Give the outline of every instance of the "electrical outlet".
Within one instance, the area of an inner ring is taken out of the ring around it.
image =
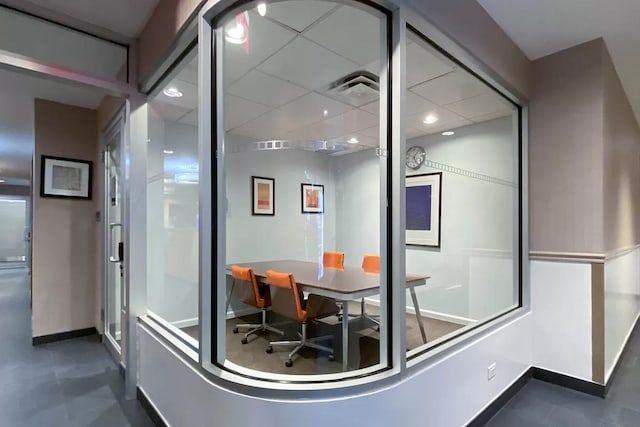
[[[496,363],[492,363],[487,369],[487,377],[488,381],[489,381],[495,377],[496,373]]]

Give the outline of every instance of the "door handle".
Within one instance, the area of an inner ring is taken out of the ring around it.
[[[117,227],[122,227],[122,223],[109,223],[109,248],[110,252],[109,261],[113,263],[122,262],[123,255],[123,251],[122,242],[119,242],[118,247],[118,257],[114,256],[113,252],[113,230]]]

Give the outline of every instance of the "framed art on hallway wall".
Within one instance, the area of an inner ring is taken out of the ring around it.
[[[440,247],[441,229],[440,230],[441,208],[441,188],[442,172],[434,173],[406,176],[406,244],[433,247]]]
[[[41,158],[40,197],[67,198],[90,200],[92,195],[92,169],[93,163],[89,161],[42,155]]]
[[[319,184],[309,184],[301,183],[301,191],[302,213],[324,213],[324,186]]]
[[[252,176],[252,215],[258,215],[275,216],[275,179],[271,178]]]

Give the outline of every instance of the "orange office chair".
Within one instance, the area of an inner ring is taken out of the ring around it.
[[[345,256],[344,252],[328,251],[323,252],[323,266],[329,268],[340,269],[344,269],[344,256]]]
[[[252,269],[233,265],[231,268],[232,275],[234,282],[233,286],[235,287],[235,281],[243,282],[251,286],[244,286],[243,293],[240,298],[241,301],[247,304],[261,309],[262,315],[262,322],[259,324],[238,324],[233,328],[233,333],[238,333],[240,328],[249,329],[241,340],[242,344],[247,344],[249,336],[259,331],[268,331],[284,335],[283,331],[279,330],[272,326],[267,324],[266,318],[267,310],[271,303],[270,293],[268,287],[260,287],[257,282],[255,275]]]
[[[371,254],[365,254],[363,258],[362,265],[362,269],[367,273],[376,274],[380,274],[380,256]],[[371,321],[376,325],[376,328],[379,332],[380,319],[366,313],[365,308],[365,301],[363,297],[361,300],[361,315],[362,317]]]
[[[302,323],[300,340],[271,342],[266,350],[267,354],[273,352],[273,346],[285,346],[294,347],[289,354],[285,366],[289,367],[293,365],[292,357],[305,347],[313,348],[329,353],[329,360],[334,360],[334,350],[317,342],[333,339],[331,335],[312,338],[307,338],[307,321],[320,319],[339,313],[339,308],[332,299],[312,294],[305,301],[303,293],[298,288],[296,281],[291,273],[277,272],[269,269],[266,273],[267,283],[270,287],[272,300],[271,311]]]

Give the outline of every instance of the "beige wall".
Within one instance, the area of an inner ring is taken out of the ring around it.
[[[155,10],[137,41],[138,75],[140,78],[144,78],[158,66],[165,55],[169,53],[169,50],[178,32],[182,26],[195,10],[203,1],[201,0],[161,0]]]
[[[540,59],[534,62],[532,96],[529,119],[529,204],[530,208],[529,227],[530,251],[540,251],[580,253],[602,253],[604,249],[603,228],[603,125],[602,40],[595,40]]]
[[[36,162],[33,197],[33,268],[32,272],[33,292],[32,325],[34,337],[95,326],[96,300],[96,225],[95,214],[97,207],[96,180],[93,181],[93,201],[40,198],[40,155],[52,155],[94,161],[93,176],[95,178],[99,164],[96,157],[96,145],[97,113],[92,110],[36,99],[35,104],[35,152]]]
[[[526,97],[530,97],[531,87],[531,62],[478,2],[465,0],[408,0],[410,5],[442,31],[482,61],[510,84],[514,90]],[[411,23],[409,16],[407,21]]]
[[[604,103],[604,248],[608,253],[640,244],[640,129],[630,104],[626,96],[607,49],[603,43]]]

